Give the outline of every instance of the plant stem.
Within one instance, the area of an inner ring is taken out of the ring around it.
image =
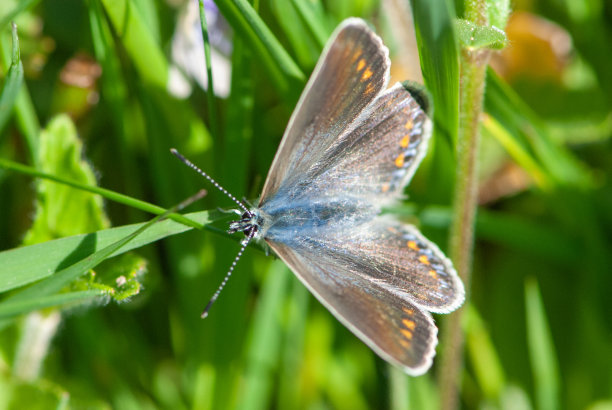
[[[467,294],[469,294],[474,237],[474,225],[477,207],[478,179],[478,165],[477,156],[479,149],[480,134],[479,130],[485,86],[486,69],[491,51],[484,49],[475,50],[463,48],[461,54],[461,77],[459,110],[460,110],[457,146],[457,166],[453,212],[450,241],[450,256],[464,284]],[[442,345],[445,346],[440,365],[443,370],[439,375],[440,399],[440,408],[444,410],[458,409],[458,393],[462,364],[463,336],[461,327],[462,309],[448,319],[443,337]],[[486,6],[483,1],[466,1],[466,18],[478,24],[487,24],[484,12]]]

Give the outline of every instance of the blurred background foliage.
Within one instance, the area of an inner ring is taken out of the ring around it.
[[[612,409],[612,144],[612,4],[603,0],[518,0],[512,3],[505,37],[452,36],[456,16],[462,17],[462,2],[411,0],[419,35],[414,40],[408,0],[278,0],[205,2],[212,52],[214,97],[209,99],[197,8],[179,0],[3,0],[0,5],[1,82],[0,109],[0,384],[0,408],[344,409],[393,408],[437,409],[436,375],[445,370],[435,365],[424,377],[409,378],[388,367],[315,301],[281,262],[252,247],[243,255],[234,276],[205,321],[198,316],[238,251],[237,239],[223,234],[229,217],[214,211],[189,214],[208,231],[193,230],[172,220],[155,224],[132,240],[130,224],[146,221],[161,210],[142,201],[169,208],[205,186],[210,194],[189,210],[231,207],[231,203],[168,153],[175,146],[238,197],[256,199],[293,107],[331,31],[347,16],[361,16],[374,25],[392,52],[392,81],[424,79],[434,99],[436,129],[432,148],[408,190],[409,200],[396,210],[445,249],[450,222],[459,76],[457,46],[505,48],[494,53],[487,78],[480,158],[480,188],[472,285],[464,315],[465,359],[459,382],[462,408],[501,409]],[[489,0],[492,22],[504,21],[506,2]],[[38,177],[42,172],[73,183],[69,186]],[[19,48],[11,34],[10,21],[18,24]],[[443,333],[446,318],[436,317]],[[416,53],[422,56],[422,77]]]

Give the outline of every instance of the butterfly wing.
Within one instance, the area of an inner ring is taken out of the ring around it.
[[[396,297],[388,290],[374,286],[359,276],[348,277],[308,252],[304,253],[279,243],[271,243],[272,248],[295,273],[304,284],[334,316],[382,358],[404,369],[407,373],[415,376],[425,373],[431,365],[437,342],[437,330],[430,315],[408,301]]]
[[[260,200],[260,205],[276,192],[281,184],[289,177],[302,175],[320,158],[362,111],[387,85],[389,70],[388,50],[383,44],[380,38],[371,31],[363,20],[352,18],[344,21],[332,35],[314,70],[291,118],[268,174]]]
[[[320,191],[329,197],[337,196],[341,197],[348,196],[364,198],[375,204],[381,205],[391,202],[401,196],[403,188],[407,185],[426,152],[431,132],[431,120],[414,96],[415,91],[399,82],[379,96],[365,108],[352,125],[325,154],[322,159],[305,174],[303,178],[307,183],[296,187],[301,191],[294,193],[296,197],[302,196],[307,197],[318,196]]]
[[[417,374],[426,371],[430,364],[436,342],[436,329],[427,311],[445,313],[456,309],[464,301],[464,288],[450,262],[437,247],[426,239],[413,227],[386,217],[376,217],[372,221],[356,226],[340,224],[318,231],[316,236],[297,236],[289,242],[283,243],[268,241],[273,250],[277,253],[311,291],[337,318],[383,358],[405,368],[408,373]]]

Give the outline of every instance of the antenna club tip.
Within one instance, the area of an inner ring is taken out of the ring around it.
[[[201,319],[204,319],[208,317],[208,311],[204,311],[201,315],[201,317],[200,315]]]
[[[175,148],[170,148],[170,152],[175,155],[179,153],[178,152]]]

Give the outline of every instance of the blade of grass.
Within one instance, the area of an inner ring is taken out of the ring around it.
[[[11,62],[0,97],[0,131],[2,130],[10,117],[23,81],[23,66],[20,57],[19,41],[17,33],[17,26],[12,22],[12,49]]]
[[[280,93],[289,101],[297,100],[297,91],[307,81],[305,76],[290,56],[253,8],[246,0],[218,0],[216,4],[233,28],[251,47],[268,72],[270,78]]]
[[[50,296],[54,293],[59,291],[68,284],[116,253],[123,247],[154,224],[165,218],[172,213],[183,208],[194,201],[204,196],[207,191],[200,191],[199,193],[178,205],[173,207],[164,213],[155,217],[148,222],[143,224],[137,229],[128,235],[113,243],[71,265],[64,269],[60,270],[48,278],[33,285],[12,295],[0,302],[0,319],[17,314],[25,313],[29,310],[18,310],[15,308],[16,304],[23,307],[30,308],[35,305],[37,299]],[[32,303],[24,303],[29,301]]]
[[[286,292],[290,273],[283,263],[277,261],[270,266],[256,306],[250,330],[251,335],[250,340],[246,345],[248,350],[243,381],[243,393],[238,399],[238,408],[252,410],[269,408],[274,378],[280,357],[280,351],[281,327],[279,321]]]
[[[165,208],[112,191],[95,186],[83,184],[75,181],[71,181],[57,176],[38,171],[33,168],[11,161],[0,158],[0,167],[22,173],[33,177],[42,178],[66,185],[85,191],[97,194],[109,200],[124,204],[153,214],[160,214],[166,212]],[[169,218],[197,229],[202,229],[202,225],[195,224],[191,221],[178,214],[168,216]]]
[[[70,304],[78,304],[107,294],[102,290],[87,290],[83,291],[69,292],[46,296],[38,296],[34,298],[30,298],[23,300],[17,300],[0,304],[0,326],[3,321],[9,318],[22,314],[50,307],[60,306]]]
[[[496,349],[482,319],[474,306],[470,304],[467,309],[466,320],[466,347],[472,364],[474,369],[475,377],[481,390],[488,399],[494,401],[500,398],[506,383],[504,372]]]
[[[312,8],[310,2],[306,2],[298,0],[291,0],[292,5],[298,12],[300,17],[317,43],[320,49],[323,49],[331,33],[327,26],[324,24],[324,20],[320,19],[315,13]]]
[[[515,145],[521,146],[550,177],[550,182],[557,184],[565,184],[585,187],[592,186],[592,178],[586,167],[566,148],[554,142],[542,120],[522,101],[520,97],[491,70],[487,70],[487,91],[485,97],[485,110],[501,124],[513,138]]]
[[[548,191],[552,188],[551,176],[540,164],[517,140],[514,136],[495,119],[490,116],[486,116],[483,121],[483,125],[486,131],[498,141],[510,155],[531,177],[538,187],[543,190]]]
[[[142,228],[146,223],[141,223],[107,229],[92,233],[62,238],[42,243],[0,252],[0,292],[4,292],[50,276],[68,266],[72,265],[87,256],[110,246],[121,238],[128,236]],[[111,257],[143,246],[169,236],[184,232],[191,229],[189,226],[165,219],[149,229],[137,238],[110,255]],[[200,224],[205,225],[211,222],[209,211],[203,211],[184,215],[185,217]]]
[[[526,281],[525,286],[526,319],[527,329],[527,342],[534,380],[537,408],[543,410],[551,410],[560,408],[559,396],[560,390],[560,384],[559,365],[557,361],[553,341],[547,321],[541,294],[536,280],[532,278]]]
[[[207,90],[206,91],[208,108],[210,129],[212,138],[215,140],[220,137],[217,113],[217,108],[215,100],[214,84],[211,61],[210,44],[205,13],[204,0],[199,0],[199,6],[201,27],[204,46],[204,53],[205,59],[204,63],[206,67],[208,82]]]
[[[162,51],[155,42],[154,37],[149,30],[143,17],[138,9],[131,0],[100,0],[115,29],[129,53],[144,81],[160,89],[165,89],[168,77],[168,63]]]
[[[22,12],[27,9],[35,5],[40,0],[22,0],[17,2],[16,6],[10,11],[6,14],[0,20],[0,30],[3,30],[6,25],[17,17]]]
[[[453,147],[456,143],[459,120],[459,50],[453,27],[454,11],[447,0],[411,0],[421,67],[426,87],[433,99],[435,132],[446,137],[448,141]]]

